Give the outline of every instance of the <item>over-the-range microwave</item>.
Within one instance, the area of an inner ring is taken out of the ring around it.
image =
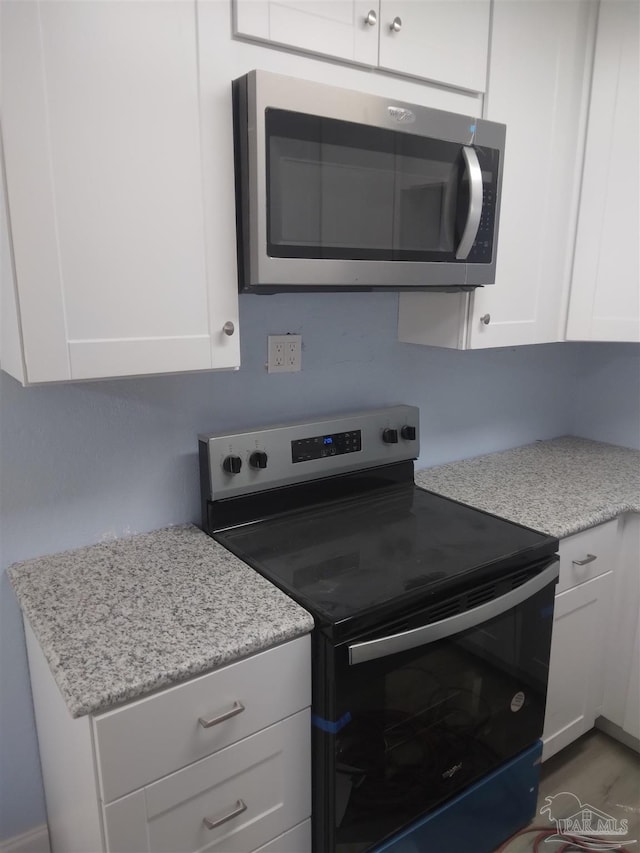
[[[253,71],[233,82],[239,279],[241,291],[269,293],[288,291],[349,290],[450,290],[469,289],[494,282],[502,173],[506,127],[494,122],[261,71]]]

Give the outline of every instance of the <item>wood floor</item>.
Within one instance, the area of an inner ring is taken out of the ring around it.
[[[611,843],[615,841],[631,853],[640,853],[640,756],[636,753],[599,731],[594,729],[542,765],[540,788],[537,807],[538,814],[529,826],[552,830],[555,826],[548,813],[541,814],[540,810],[547,807],[554,818],[566,818],[576,813],[583,806],[588,805],[593,812],[599,812],[616,820],[614,827],[621,830],[625,828],[620,822],[627,820],[626,834],[615,837],[602,835]],[[509,844],[500,848],[505,853],[532,853],[537,832],[514,837]],[[557,840],[540,843],[541,853],[555,853],[563,844]],[[586,846],[581,849],[595,849]]]

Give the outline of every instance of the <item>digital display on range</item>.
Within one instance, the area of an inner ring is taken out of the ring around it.
[[[296,463],[361,451],[362,447],[361,430],[356,430],[295,440],[291,442],[292,462]]]

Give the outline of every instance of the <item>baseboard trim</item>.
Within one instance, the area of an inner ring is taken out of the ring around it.
[[[632,735],[624,731],[621,727],[602,716],[598,716],[595,722],[595,726],[606,734],[620,742],[637,753],[640,753],[640,740]]]
[[[50,844],[47,824],[46,823],[26,832],[0,842],[0,853],[50,853]]]

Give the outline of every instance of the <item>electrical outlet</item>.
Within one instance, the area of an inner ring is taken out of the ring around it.
[[[301,369],[301,353],[302,341],[300,335],[287,334],[285,335],[268,335],[268,342],[267,367],[269,373],[299,372]]]

